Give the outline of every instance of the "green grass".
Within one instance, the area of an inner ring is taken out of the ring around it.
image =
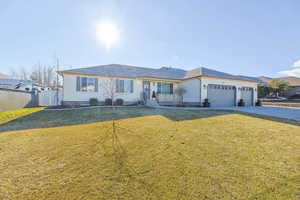
[[[36,125],[44,121],[45,126],[53,126],[56,118],[61,119],[70,116],[64,123],[68,124],[80,121],[87,124],[47,128],[38,128],[0,133],[0,199],[137,199],[141,200],[146,199],[196,199],[270,199],[291,199],[298,200],[300,193],[300,126],[274,121],[269,118],[265,119],[227,111],[190,111],[158,110],[143,108],[121,108],[116,110],[108,109],[98,109],[75,111],[41,111],[19,119],[23,125],[29,126],[27,120]],[[15,120],[2,126],[6,126],[19,120]],[[95,119],[103,122],[91,123]],[[109,117],[117,119],[109,122]]]

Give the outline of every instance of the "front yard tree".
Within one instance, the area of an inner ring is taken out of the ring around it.
[[[271,88],[267,86],[259,85],[258,88],[258,98],[264,98],[268,96],[269,96],[272,91],[272,88]]]
[[[274,79],[270,81],[268,85],[269,85],[270,89],[271,88],[273,93],[275,93],[276,97],[278,97],[280,93],[281,95],[282,93],[282,92],[288,89],[289,85],[288,83],[283,81],[278,80],[274,80]]]
[[[117,96],[116,87],[116,83],[117,79],[110,77],[100,81],[100,87],[103,91],[105,97],[110,98],[112,102],[111,104],[113,107],[116,98]]]

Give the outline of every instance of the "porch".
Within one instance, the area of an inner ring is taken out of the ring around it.
[[[143,98],[145,102],[150,101],[155,101],[161,105],[174,105],[181,104],[182,102],[182,96],[181,96],[176,93],[176,89],[178,88],[178,83],[174,82],[170,82],[159,80],[143,80]]]

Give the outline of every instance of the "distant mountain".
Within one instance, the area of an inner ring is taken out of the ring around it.
[[[282,81],[286,82],[291,86],[300,86],[300,78],[296,77],[288,76],[290,77],[285,77],[273,78],[262,76],[258,77],[257,78],[262,85],[267,86],[269,81],[274,80]]]
[[[258,79],[258,80],[262,85],[267,86],[269,81],[273,79],[272,78],[264,76],[260,76],[256,78]]]
[[[274,78],[274,80],[277,80],[286,82],[291,86],[300,86],[300,78],[296,77],[288,76],[290,77],[286,77]]]

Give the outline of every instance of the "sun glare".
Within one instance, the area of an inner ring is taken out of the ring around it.
[[[119,31],[116,25],[111,23],[101,23],[97,25],[97,38],[103,43],[104,43],[107,49],[110,49],[112,45],[116,43],[119,39]]]

